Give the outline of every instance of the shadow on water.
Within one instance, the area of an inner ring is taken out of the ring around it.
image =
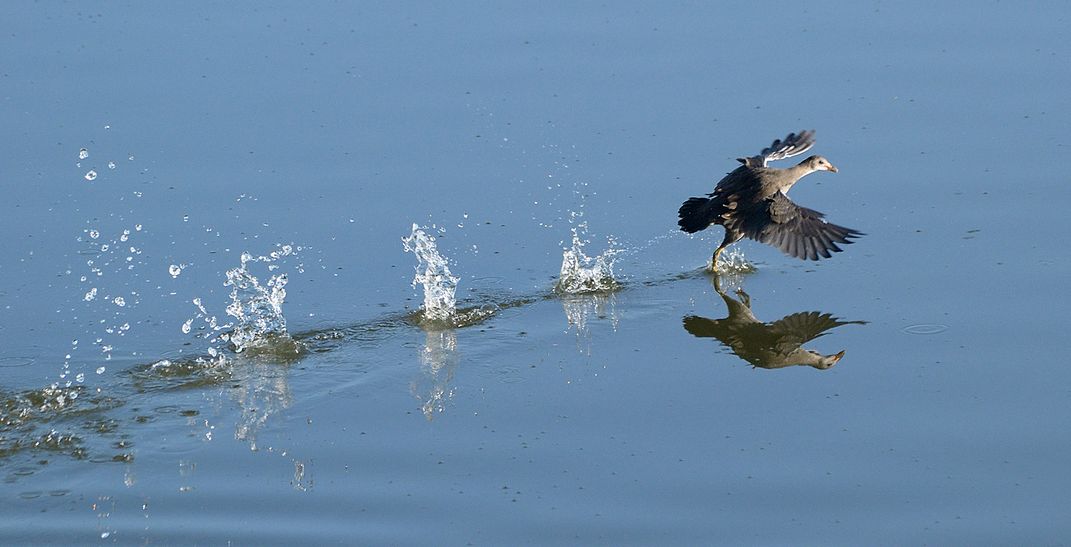
[[[832,367],[845,355],[844,349],[834,354],[826,355],[804,348],[802,345],[824,335],[836,327],[852,324],[864,325],[867,321],[842,321],[828,313],[814,311],[793,313],[773,322],[767,323],[756,318],[752,311],[750,296],[739,287],[735,292],[739,298],[734,298],[725,292],[721,285],[721,276],[712,272],[711,277],[715,289],[725,302],[729,315],[721,319],[713,319],[692,315],[683,317],[683,326],[692,335],[702,338],[715,338],[739,357],[758,368],[771,369],[805,365],[823,370]]]

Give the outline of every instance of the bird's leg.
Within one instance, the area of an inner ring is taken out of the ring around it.
[[[718,272],[718,260],[720,255],[724,250],[728,244],[722,243],[714,252],[712,257],[711,268],[711,272]]]
[[[712,272],[718,272],[718,259],[725,248],[739,240],[743,236],[734,231],[726,228],[725,234],[723,240],[717,249],[713,253],[711,268]]]

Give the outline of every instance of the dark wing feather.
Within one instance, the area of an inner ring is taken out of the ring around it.
[[[769,325],[771,331],[777,333],[778,337],[790,339],[797,347],[814,339],[821,336],[831,329],[848,324],[865,324],[865,321],[841,321],[830,314],[813,311],[811,312],[800,312],[789,315]]]
[[[777,192],[754,212],[742,228],[746,236],[778,248],[787,254],[802,259],[816,260],[830,257],[832,252],[838,252],[842,250],[837,244],[851,244],[853,239],[865,234],[856,230],[828,223],[820,212],[797,205],[781,192]]]

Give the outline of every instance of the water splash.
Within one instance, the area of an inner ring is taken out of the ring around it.
[[[427,234],[423,228],[414,223],[411,234],[407,237],[402,238],[404,251],[414,253],[418,261],[412,284],[414,288],[419,284],[424,288],[423,319],[427,321],[452,323],[456,316],[456,289],[459,278],[452,275],[449,268],[447,259],[438,252],[434,237]]]
[[[615,247],[616,241],[612,238],[608,238],[609,249],[594,257],[589,257],[583,250],[588,241],[581,235],[586,233],[587,222],[579,222],[572,227],[572,246],[564,250],[560,274],[555,289],[558,293],[577,294],[611,291],[619,287],[619,283],[614,276],[614,263],[621,250]],[[573,213],[570,221],[572,224],[579,214]]]
[[[302,247],[280,244],[269,255],[255,256],[247,252],[241,253],[239,266],[227,271],[224,286],[231,287],[230,300],[225,311],[234,320],[222,324],[217,317],[209,312],[200,298],[194,298],[193,303],[198,309],[196,316],[185,321],[180,328],[184,334],[193,331],[193,322],[199,318],[203,323],[197,336],[207,339],[209,343],[227,342],[235,353],[256,349],[257,353],[274,353],[281,357],[299,353],[302,349],[287,334],[285,317],[282,308],[286,295],[285,287],[288,281],[287,273],[272,273],[263,284],[251,269],[254,264],[265,263],[269,272],[274,272],[280,268],[277,262],[300,251]],[[225,358],[220,348],[213,346],[208,349],[209,358],[205,362],[221,364]]]
[[[286,337],[286,320],[282,311],[282,305],[286,296],[287,273],[272,274],[263,286],[258,279],[247,267],[252,263],[269,263],[269,270],[276,270],[274,262],[295,252],[292,245],[281,245],[278,249],[266,256],[253,257],[249,252],[242,253],[240,267],[226,271],[227,279],[224,285],[232,287],[230,295],[231,301],[225,312],[235,319],[234,327],[228,338],[237,354],[248,348],[259,345],[274,336],[279,337]]]
[[[743,252],[739,248],[733,247],[723,252],[719,258],[716,270],[720,273],[739,274],[750,273],[756,271],[756,267],[747,260]],[[707,266],[707,270],[713,270],[712,265],[712,261],[708,261]]]

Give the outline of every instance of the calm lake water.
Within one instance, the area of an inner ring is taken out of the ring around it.
[[[1068,239],[1071,11],[1066,3],[956,2],[862,3],[831,8],[806,3],[422,4],[331,3],[301,8],[248,3],[198,7],[136,3],[9,5],[0,44],[0,189],[0,231],[0,544],[891,544],[1061,544],[1071,539],[1071,376],[1063,345],[1071,264]],[[815,173],[791,190],[793,199],[867,235],[827,261],[803,263],[750,240],[735,245],[735,259],[755,268],[715,277],[703,270],[722,228],[688,236],[676,230],[676,209],[775,138],[810,127],[839,173]],[[425,293],[413,280],[419,257],[402,243],[417,225],[458,281],[456,299],[467,315],[454,326],[419,321]],[[607,291],[555,293],[565,250]],[[845,356],[828,370],[794,365],[815,355]],[[252,336],[239,354],[221,336]]]

